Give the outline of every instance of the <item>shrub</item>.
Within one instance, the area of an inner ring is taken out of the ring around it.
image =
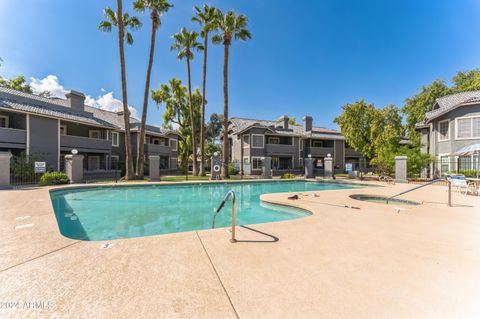
[[[295,174],[290,173],[286,173],[282,175],[281,178],[282,179],[291,179],[296,177]]]
[[[476,170],[460,170],[459,169],[458,174],[461,174],[468,178],[476,178],[478,173],[480,173]]]
[[[43,186],[54,185],[67,184],[69,181],[67,175],[61,172],[46,172],[41,176],[40,181],[40,185]]]
[[[228,174],[231,175],[237,175],[238,173],[237,169],[236,169],[234,164],[229,164],[228,167]]]

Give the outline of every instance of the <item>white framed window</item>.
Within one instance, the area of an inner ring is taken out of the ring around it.
[[[268,144],[280,144],[280,138],[278,137],[268,137]]]
[[[449,120],[438,121],[438,140],[441,141],[445,141],[450,139]]]
[[[480,116],[473,116],[475,117],[456,118],[456,139],[475,139],[480,138]]]
[[[119,133],[117,132],[112,132],[111,134],[112,140],[112,146],[117,147],[119,146]]]
[[[242,135],[243,144],[243,148],[249,148],[250,146],[250,135],[248,134],[244,134],[246,135]]]
[[[440,156],[440,162],[441,168],[440,166],[441,172],[442,173],[446,173],[450,171],[450,163],[449,156]]]
[[[118,167],[119,159],[119,155],[110,155],[110,169],[116,169]]]
[[[9,117],[5,115],[0,115],[0,127],[7,128],[9,127]]]
[[[302,139],[300,139],[300,151],[303,151],[304,147],[304,140]]]
[[[156,138],[152,138],[151,140],[151,144],[160,145],[160,139]]]
[[[169,160],[169,168],[172,169],[177,169],[177,167],[178,159],[175,157],[170,157]]]
[[[101,131],[99,130],[89,130],[89,138],[100,139],[102,139],[101,135]]]
[[[88,156],[88,170],[90,171],[95,170],[99,170],[100,168],[100,156]]]
[[[250,163],[250,159],[249,156],[244,156],[243,159],[243,163],[245,164],[249,164]]]
[[[264,135],[256,134],[252,134],[251,136],[252,148],[264,148],[265,141],[265,137]]]
[[[263,165],[263,162],[261,157],[251,157],[252,165],[251,169],[254,170],[261,170]]]
[[[64,135],[63,136],[67,135],[67,125],[60,125],[60,135]]]
[[[178,141],[175,139],[170,139],[170,147],[172,150],[173,151],[177,151],[178,145]]]

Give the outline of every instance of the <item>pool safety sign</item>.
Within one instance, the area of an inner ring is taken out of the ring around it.
[[[35,173],[45,173],[46,171],[46,162],[39,162],[35,161],[34,164],[34,169]]]
[[[352,173],[353,168],[353,164],[351,163],[346,163],[345,168],[346,172],[350,173],[351,171]]]

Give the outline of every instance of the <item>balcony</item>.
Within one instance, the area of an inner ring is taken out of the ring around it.
[[[293,155],[297,153],[298,153],[297,149],[295,145],[275,144],[266,144],[265,146],[266,154],[269,155]]]
[[[26,130],[7,128],[0,128],[0,146],[10,148],[25,148],[26,142]]]
[[[170,146],[154,144],[145,144],[145,153],[146,153],[150,155],[171,155],[175,153],[176,153]]]
[[[362,157],[362,154],[359,152],[351,148],[345,148],[345,157]]]
[[[91,138],[79,136],[66,135],[62,135],[60,138],[61,149],[65,151],[69,151],[72,149],[76,149],[80,152],[92,152],[107,153],[111,150],[112,146],[112,142],[108,140]]]
[[[324,157],[328,155],[326,154],[331,154],[333,157],[334,152],[334,148],[332,147],[310,147],[309,152],[313,157],[317,156],[321,156]]]

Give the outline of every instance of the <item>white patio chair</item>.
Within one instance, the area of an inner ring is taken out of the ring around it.
[[[470,190],[472,194],[475,194],[476,192],[475,184],[473,182],[466,180],[465,176],[463,175],[451,175],[447,177],[447,179],[451,184],[451,186],[457,190],[461,195],[463,190],[463,195],[467,195]]]

